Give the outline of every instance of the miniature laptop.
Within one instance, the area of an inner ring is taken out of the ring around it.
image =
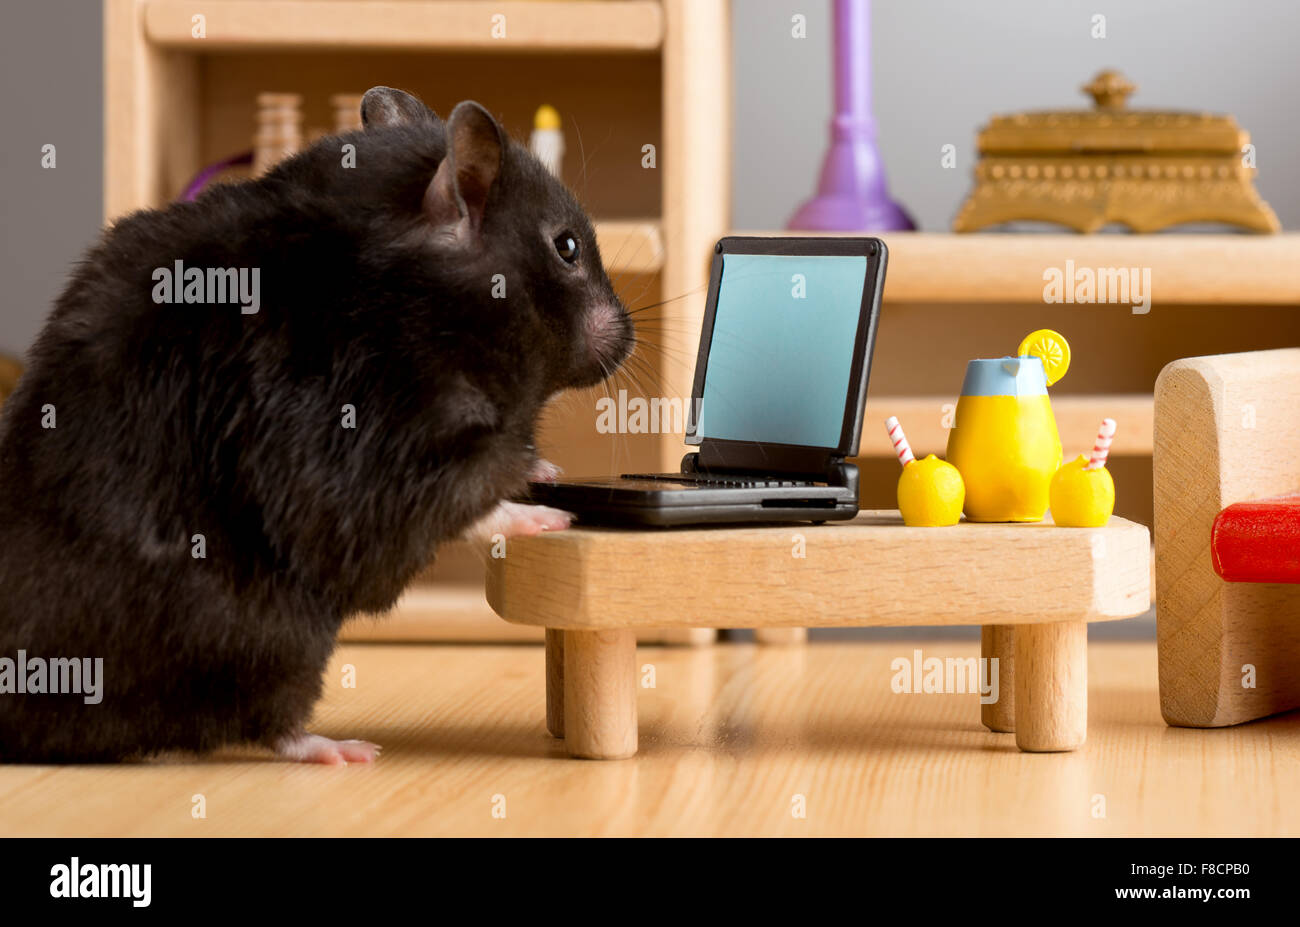
[[[858,469],[846,460],[858,452],[869,370],[887,260],[885,244],[873,238],[728,238],[715,245],[692,395],[686,426],[686,443],[700,449],[685,456],[679,472],[532,483],[532,501],[573,512],[584,523],[638,525],[811,521],[852,518],[858,511]]]

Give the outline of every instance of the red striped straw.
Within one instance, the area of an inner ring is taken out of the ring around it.
[[[915,460],[913,453],[908,443],[897,417],[891,416],[885,422],[889,436],[901,465],[905,467]]]
[[[1103,468],[1106,462],[1111,444],[1116,430],[1116,421],[1107,417],[1102,422],[1094,447],[1091,453],[1089,462],[1086,466],[1085,470],[1094,470]]]

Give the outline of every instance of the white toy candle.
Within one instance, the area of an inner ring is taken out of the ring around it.
[[[915,460],[913,453],[907,441],[897,417],[891,416],[885,422],[889,436],[901,465],[905,467]]]
[[[530,137],[530,150],[555,177],[561,177],[561,168],[565,146],[559,113],[554,107],[543,103],[535,113],[533,130]]]
[[[1103,468],[1106,462],[1111,444],[1117,427],[1115,420],[1107,418],[1102,421],[1101,426],[1088,463],[1084,469],[1089,470],[1095,470]]]

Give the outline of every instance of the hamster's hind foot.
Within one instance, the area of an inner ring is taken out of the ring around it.
[[[378,745],[360,740],[350,740],[336,741],[316,734],[302,733],[282,738],[274,743],[273,748],[279,757],[287,761],[333,765],[374,762],[382,749]]]

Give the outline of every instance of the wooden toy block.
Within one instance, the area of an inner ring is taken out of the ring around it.
[[[1156,384],[1154,468],[1158,646],[1162,714],[1170,725],[1198,727],[1227,726],[1300,707],[1300,585],[1228,582],[1215,572],[1212,543],[1215,522],[1225,510],[1230,525],[1241,515],[1228,507],[1296,492],[1300,485],[1300,349],[1287,349],[1184,359],[1165,366]]]
[[[870,511],[841,524],[646,531],[588,527],[513,541],[508,556],[488,563],[487,598],[494,611],[510,623],[546,627],[547,729],[564,740],[571,756],[620,759],[636,752],[636,686],[635,631],[644,628],[756,628],[763,632],[810,627],[983,625],[984,656],[999,658],[999,702],[981,712],[991,730],[1014,732],[1021,750],[1043,752],[1077,749],[1086,737],[1086,623],[1132,617],[1147,610],[1150,597],[1148,529],[1116,517],[1103,528],[1059,528],[1051,524],[962,524],[944,529],[906,527],[896,511]]]

